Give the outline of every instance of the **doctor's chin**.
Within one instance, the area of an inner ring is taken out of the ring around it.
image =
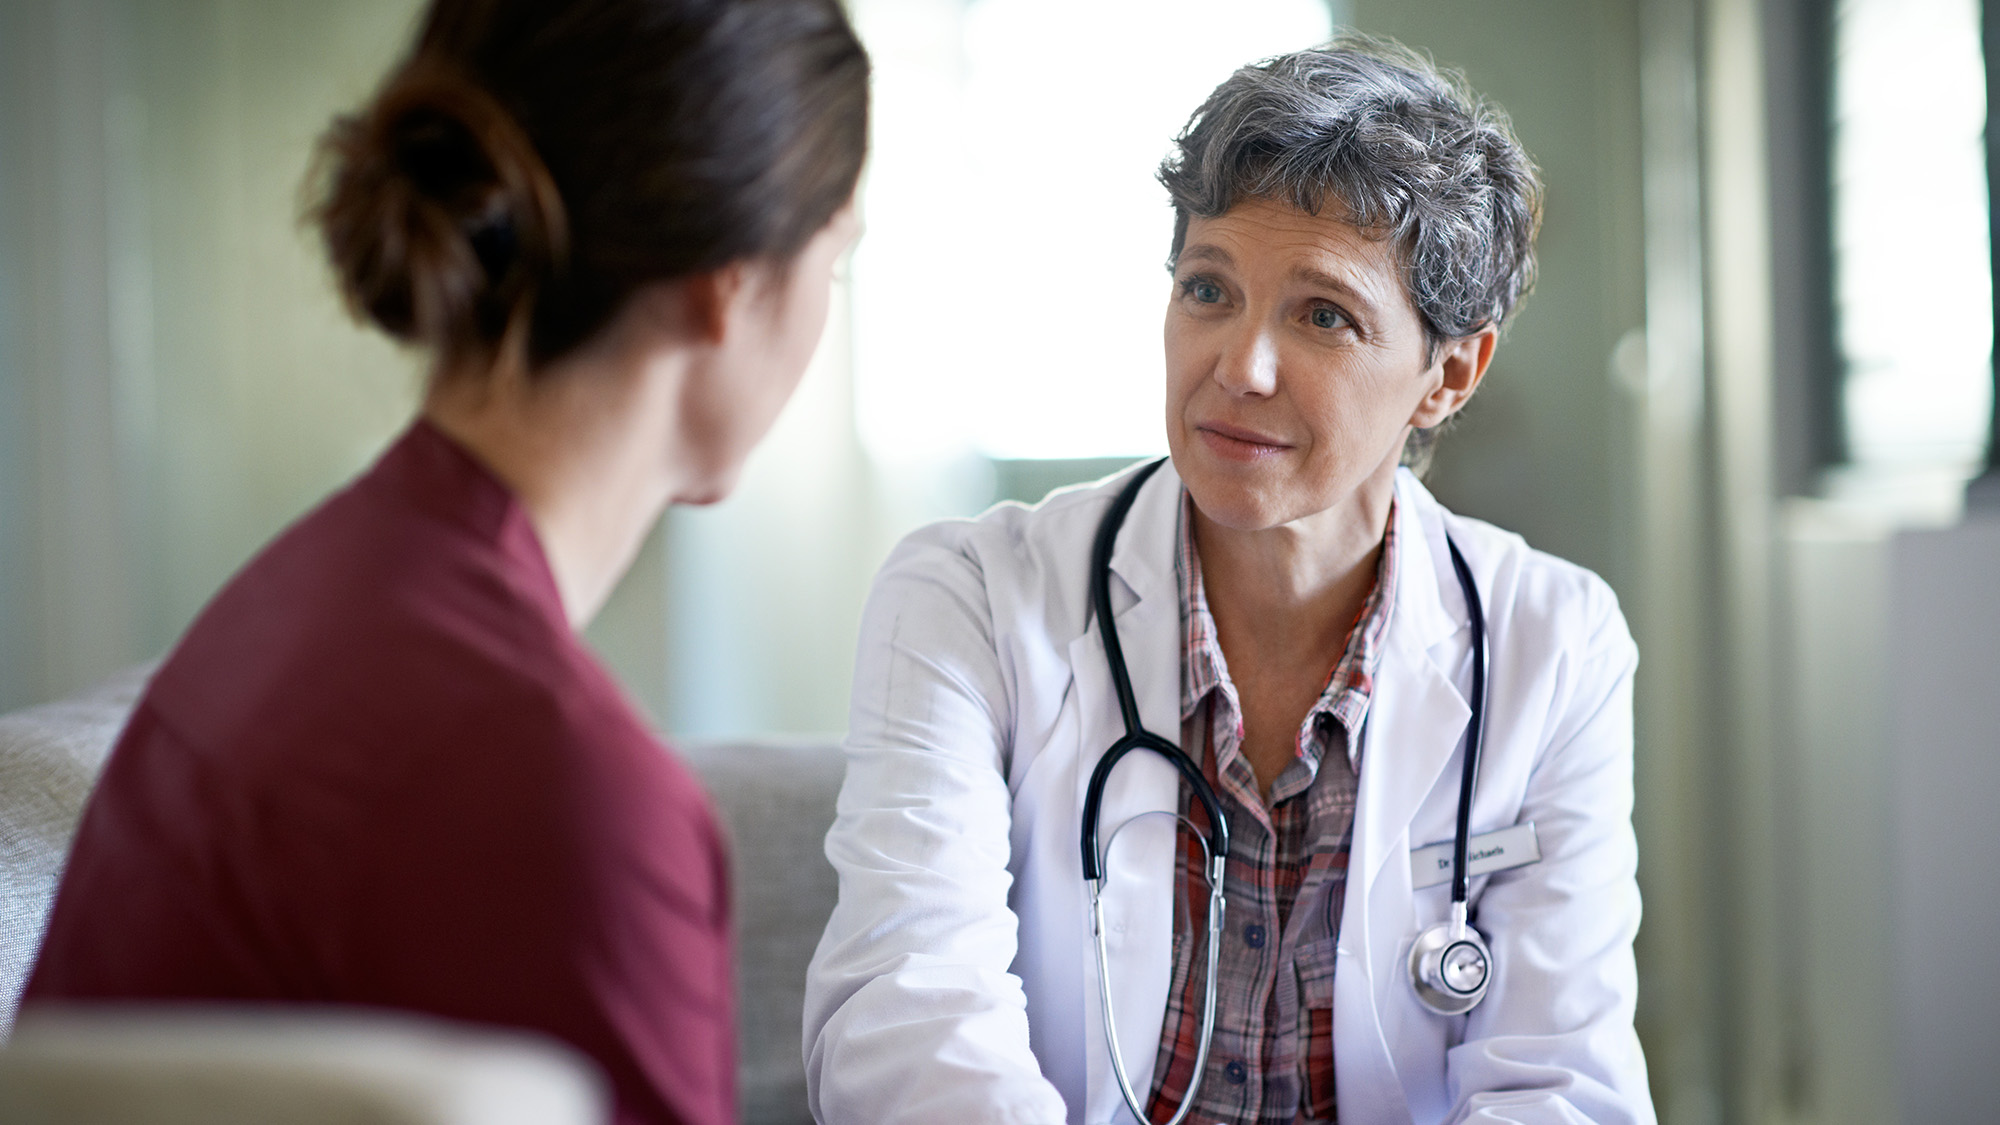
[[[2000,981],[1971,935],[2000,932],[2000,845],[1983,808],[2000,784],[2000,370],[1994,352],[2000,6],[1967,0],[830,0],[371,0],[315,7],[225,0],[6,0],[0,22],[0,1121],[57,1125],[373,1121],[413,1125],[1541,1125],[1983,1125],[2000,1119]]]

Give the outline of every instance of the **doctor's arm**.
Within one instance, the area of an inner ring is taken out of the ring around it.
[[[1583,643],[1566,659],[1541,752],[1529,778],[1519,819],[1536,823],[1542,862],[1492,876],[1475,903],[1474,922],[1492,944],[1496,978],[1486,1001],[1466,1017],[1463,1042],[1448,1053],[1454,1122],[1547,1122],[1650,1125],[1655,1120],[1633,1019],[1637,984],[1632,945],[1640,917],[1632,811],[1632,682],[1638,655],[1611,592],[1592,576],[1584,594]]]
[[[1065,1119],[1065,1104],[1031,1054],[1023,985],[1009,970],[1016,953],[1018,922],[1008,904],[1011,802],[1007,781],[1008,697],[982,573],[948,526],[921,531],[902,544],[883,567],[864,613],[855,669],[845,780],[825,851],[839,877],[839,901],[808,971],[804,1044],[810,1106],[821,1122],[1048,1123]]]

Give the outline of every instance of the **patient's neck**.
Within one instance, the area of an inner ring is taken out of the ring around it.
[[[639,356],[624,353],[613,339],[587,348],[533,373],[507,368],[434,377],[422,409],[423,416],[477,458],[515,493],[527,511],[556,582],[567,620],[580,631],[603,605],[676,490],[673,450],[681,376],[675,352],[653,349]]]

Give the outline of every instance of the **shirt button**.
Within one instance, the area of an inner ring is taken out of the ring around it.
[[[1224,1067],[1224,1077],[1230,1084],[1241,1085],[1247,1080],[1247,1068],[1242,1061],[1231,1061]]]
[[[1244,933],[1244,941],[1251,949],[1261,949],[1265,946],[1266,932],[1263,926],[1254,923],[1246,926]]]

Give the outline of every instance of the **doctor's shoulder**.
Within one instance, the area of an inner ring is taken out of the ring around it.
[[[1444,519],[1452,537],[1462,544],[1491,616],[1495,616],[1496,643],[1508,643],[1500,634],[1503,625],[1521,641],[1537,648],[1553,647],[1569,658],[1592,656],[1637,659],[1637,652],[1615,591],[1600,575],[1584,566],[1532,546],[1521,535],[1479,519],[1446,511]]]
[[[947,586],[955,596],[968,597],[978,591],[987,617],[1002,635],[1025,631],[1065,644],[1088,625],[1088,560],[1095,530],[1122,485],[1144,462],[1098,480],[1058,488],[1032,505],[1005,499],[975,516],[936,521],[912,531],[897,544],[877,574],[874,598],[915,583],[926,587]]]

